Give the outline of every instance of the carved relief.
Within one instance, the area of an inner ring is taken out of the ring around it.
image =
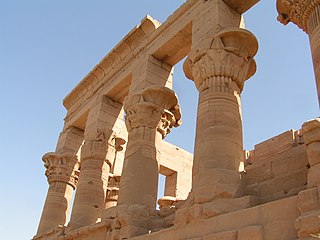
[[[278,21],[285,25],[286,25],[290,22],[292,22],[302,29],[306,32],[311,33],[312,31],[316,26],[312,21],[309,22],[310,17],[312,13],[314,10],[319,11],[320,1],[318,0],[277,0],[277,10],[279,14],[277,20],[278,18]],[[319,13],[314,16],[319,18]]]
[[[76,186],[79,178],[79,162],[76,155],[70,154],[59,154],[53,153],[51,152],[44,155],[42,159],[45,164],[43,165],[47,168],[46,169],[45,175],[47,176],[49,184],[53,182],[62,182],[66,183],[70,185],[75,189]]]
[[[114,202],[116,203],[118,199],[119,190],[120,184],[120,180],[121,176],[117,175],[114,175],[110,174],[109,179],[107,190],[106,199],[106,203],[110,202]]]
[[[253,58],[257,51],[258,47],[257,41],[253,34],[246,30],[237,28],[233,28],[224,30],[213,36],[209,36],[198,45],[193,52],[192,51],[184,64],[184,71],[187,77],[194,81],[199,91],[203,91],[209,88],[215,89],[215,91],[226,92],[230,92],[231,86],[231,82],[235,82],[240,90],[242,92],[244,81],[251,77],[255,72],[256,68],[255,62]]]
[[[163,138],[169,133],[171,128],[179,126],[181,123],[181,115],[180,108],[178,104],[178,99],[173,91],[165,87],[154,86],[146,89],[141,93],[129,96],[125,98],[124,105],[124,109],[126,113],[126,125],[129,131],[136,128],[142,127],[146,127],[158,130],[161,134]]]

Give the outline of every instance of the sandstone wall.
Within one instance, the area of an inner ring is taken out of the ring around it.
[[[306,188],[307,180],[307,173],[309,166],[306,150],[301,137],[298,133],[298,131],[291,130],[256,145],[254,150],[250,152],[249,156],[243,177],[245,185],[244,191],[244,195],[251,195],[259,197],[259,203],[264,203],[296,195],[300,191]]]

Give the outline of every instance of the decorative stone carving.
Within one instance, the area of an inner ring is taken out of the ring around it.
[[[82,146],[81,151],[81,161],[83,162],[87,160],[88,159],[96,159],[98,160],[105,159],[107,150],[107,144],[106,140],[105,135],[101,130],[97,130],[97,136],[95,139],[91,140],[86,140]]]
[[[133,129],[140,127],[156,128],[161,134],[163,138],[169,133],[171,128],[179,126],[181,123],[181,114],[180,109],[177,98],[174,92],[166,87],[157,86],[153,86],[146,89],[141,93],[129,96],[125,98],[124,105],[124,109],[126,113],[126,125],[129,132]]]
[[[319,7],[320,5],[320,0],[277,0],[277,9],[279,14],[277,19],[283,24],[286,25],[290,22],[292,22],[302,29],[307,33],[311,33],[316,26],[319,25],[320,11]],[[313,19],[310,21],[308,20]]]
[[[66,183],[70,185],[75,189],[76,186],[78,181],[79,175],[79,162],[76,155],[66,153],[64,154],[58,154],[51,152],[45,154],[42,159],[45,164],[43,165],[47,168],[46,169],[45,175],[47,176],[49,184],[53,182],[62,182]]]
[[[190,54],[184,64],[184,72],[189,79],[194,80],[196,86],[200,92],[204,91],[210,88],[214,91],[228,92],[230,89],[232,81],[236,83],[239,88],[242,92],[244,81],[251,77],[256,72],[256,65],[253,57],[256,53],[258,48],[258,44],[254,35],[247,30],[236,28],[232,28],[230,29],[224,30],[213,36],[209,36],[198,45]]]
[[[163,197],[158,200],[158,204],[160,209],[167,208],[171,208],[177,200],[175,197],[169,196],[165,196]]]
[[[121,176],[120,175],[116,175],[110,174],[109,179],[107,190],[106,199],[106,204],[105,208],[107,209],[109,208],[117,205],[119,190]]]

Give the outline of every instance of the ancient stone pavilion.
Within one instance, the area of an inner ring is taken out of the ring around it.
[[[256,145],[252,151],[244,151],[243,146],[241,96],[246,81],[255,74],[256,66],[254,58],[258,50],[258,41],[252,33],[244,28],[242,15],[260,0],[188,0],[162,24],[147,16],[78,84],[64,100],[67,116],[55,150],[43,156],[49,187],[35,240],[119,240],[124,239],[153,240],[278,240],[315,239],[320,233],[320,118],[307,120],[299,130],[290,130]],[[181,111],[178,98],[172,88],[172,73],[174,65],[186,57],[183,67],[186,77],[193,81],[199,93],[195,146],[192,154],[164,141],[165,137],[181,124]],[[278,20],[284,24],[294,23],[309,35],[318,93],[320,97],[320,0],[277,0]],[[164,197],[157,200],[159,173],[166,176]]]

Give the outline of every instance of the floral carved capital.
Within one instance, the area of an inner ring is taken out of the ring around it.
[[[59,154],[51,152],[45,154],[42,159],[44,163],[46,170],[45,174],[47,177],[49,184],[53,182],[62,182],[66,183],[70,185],[75,189],[76,186],[79,178],[79,162],[76,155],[66,153],[64,154]]]
[[[313,23],[309,25],[309,20],[310,16],[314,9],[319,8],[320,4],[320,0],[277,0],[277,10],[279,14],[277,20],[278,18],[278,21],[285,25],[286,25],[290,22],[292,22],[298,26],[300,28],[306,32],[310,33],[313,29],[315,27]]]
[[[184,63],[184,71],[187,77],[195,82],[197,88],[200,89],[202,84],[206,79],[214,77],[222,77],[228,79],[230,79],[237,84],[240,90],[242,90],[244,85],[244,81],[250,78],[256,72],[256,65],[253,58],[258,50],[258,44],[254,35],[246,30],[238,28],[229,28],[231,29],[226,29],[213,36],[208,36],[198,44],[190,54]]]
[[[163,138],[169,133],[172,127],[178,127],[181,123],[181,114],[179,105],[177,97],[173,91],[165,87],[157,86],[153,86],[145,89],[140,93],[128,96],[124,102],[124,109],[126,113],[126,125],[129,132],[135,128],[143,127],[147,127],[157,129],[161,133]]]

